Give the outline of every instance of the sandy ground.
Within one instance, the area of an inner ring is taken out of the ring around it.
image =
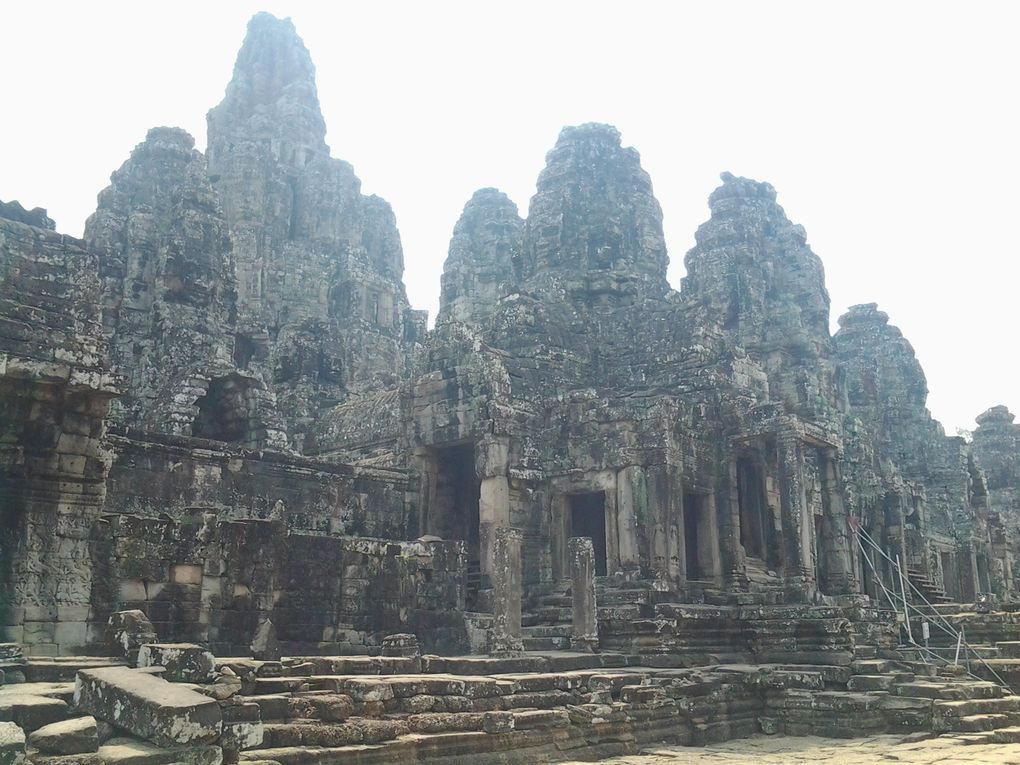
[[[865,765],[875,763],[910,765],[953,765],[958,762],[967,765],[1020,765],[1020,744],[968,745],[949,736],[916,741],[906,740],[901,736],[886,736],[847,740],[840,740],[815,737],[777,737],[757,736],[704,747],[651,748],[640,755],[615,758],[604,762],[619,765],[801,765],[820,762],[842,765]]]

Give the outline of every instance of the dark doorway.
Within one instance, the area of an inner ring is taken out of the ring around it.
[[[815,578],[819,593],[828,594],[827,588],[828,584],[828,563],[826,555],[825,532],[825,523],[822,515],[817,514],[813,515],[814,536],[814,548]]]
[[[701,513],[703,512],[701,498],[696,495],[685,493],[683,499],[684,536],[686,567],[686,578],[690,581],[697,581],[706,577],[700,553],[701,543],[699,536],[699,527],[701,523]]]
[[[595,572],[597,576],[607,576],[607,558],[605,496],[605,492],[596,492],[568,496],[570,511],[570,528],[567,537],[588,537],[592,539],[595,556]]]
[[[432,517],[431,531],[445,539],[464,540],[467,547],[469,565],[478,563],[480,555],[479,538],[479,511],[480,483],[475,473],[474,443],[469,443],[450,447],[436,449],[436,486],[435,505]]]
[[[243,443],[247,440],[250,428],[247,396],[242,381],[238,378],[228,376],[211,380],[206,393],[195,402],[198,412],[192,426],[192,436],[231,443]]]
[[[752,459],[744,457],[737,460],[737,484],[740,525],[740,540],[747,556],[765,560],[768,552],[769,536],[769,519],[763,477],[758,465]]]
[[[991,591],[989,572],[988,559],[986,555],[979,553],[976,557],[978,580],[978,584],[979,592],[986,593]]]
[[[959,589],[957,585],[957,574],[954,555],[948,551],[944,550],[940,552],[940,562],[942,573],[943,588],[948,597],[959,600]]]

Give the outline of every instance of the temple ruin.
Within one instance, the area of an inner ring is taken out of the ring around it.
[[[833,335],[822,263],[767,183],[722,173],[678,291],[669,286],[661,210],[639,156],[610,125],[565,127],[549,152],[526,216],[498,189],[476,191],[453,228],[435,325],[408,304],[396,216],[327,147],[311,58],[290,22],[259,13],[251,22],[223,101],[209,111],[206,153],[180,128],[154,127],[112,175],[81,240],[57,233],[46,212],[0,202],[0,626],[0,763],[249,763],[528,762],[611,756],[657,742],[696,744],[759,733],[949,732],[982,741],[1020,741],[1020,426],[1004,405],[986,409],[971,440],[947,435],[926,409],[927,380],[909,342],[875,303],[851,307]]]

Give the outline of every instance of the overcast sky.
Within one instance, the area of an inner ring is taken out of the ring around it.
[[[99,191],[152,125],[175,125],[187,129],[205,149],[205,112],[221,99],[249,17],[259,9],[292,17],[317,66],[319,93],[333,155],[352,162],[366,193],[377,193],[393,204],[403,241],[411,304],[436,313],[441,269],[453,225],[474,189],[495,185],[508,193],[524,214],[545,156],[563,125],[592,121],[613,123],[639,152],[664,210],[672,285],[679,287],[684,261],[721,170],[772,182],[790,219],[805,226],[810,244],[825,262],[834,320],[852,303],[878,302],[911,341],[928,374],[930,407],[951,434],[994,403],[1020,410],[1017,345],[1018,212],[1020,205],[1018,2],[625,2],[573,1],[453,2],[138,2],[4,3],[0,10],[0,71],[4,71],[0,136],[0,198],[48,208],[60,231],[79,237]]]

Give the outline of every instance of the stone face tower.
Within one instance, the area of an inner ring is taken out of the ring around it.
[[[237,271],[238,315],[234,360],[239,367],[259,372],[272,386],[296,447],[301,448],[317,411],[365,390],[392,387],[405,371],[409,345],[422,328],[422,318],[410,311],[402,281],[403,255],[393,213],[381,198],[363,196],[350,164],[330,158],[310,57],[291,23],[263,13],[252,18],[223,101],[208,116],[210,180],[219,195],[227,221]]]
[[[621,146],[619,131],[609,125],[589,124],[564,129],[546,158],[547,163],[538,180],[537,192],[530,202],[522,262],[522,281],[531,285],[563,289],[612,292],[633,290],[635,285],[661,293],[667,292],[666,271],[668,260],[662,228],[662,212],[652,193],[651,179],[641,167],[638,151]]]
[[[696,245],[685,257],[687,272],[682,289],[683,298],[693,307],[697,322],[721,327],[731,340],[745,349],[769,373],[771,398],[784,402],[789,411],[817,418],[838,404],[829,330],[829,302],[821,259],[808,246],[804,227],[792,223],[776,200],[776,192],[772,185],[723,173],[723,184],[708,198],[712,217],[696,231]]]
[[[513,266],[519,259],[523,229],[523,224],[515,204],[502,192],[491,188],[478,190],[465,206],[461,217],[455,227],[442,277],[440,307],[437,323],[456,321],[477,328],[491,314],[498,299],[505,296],[514,279]]]
[[[205,161],[188,134],[176,128],[154,128],[111,179],[111,185],[100,194],[97,211],[86,223],[85,240],[98,255],[102,285],[104,330],[109,339],[110,360],[114,370],[126,379],[124,395],[114,401],[113,418],[118,424],[180,435],[192,435],[193,402],[202,392],[190,396],[196,376],[206,380],[230,370],[236,303],[231,249],[223,216],[207,177]]]

